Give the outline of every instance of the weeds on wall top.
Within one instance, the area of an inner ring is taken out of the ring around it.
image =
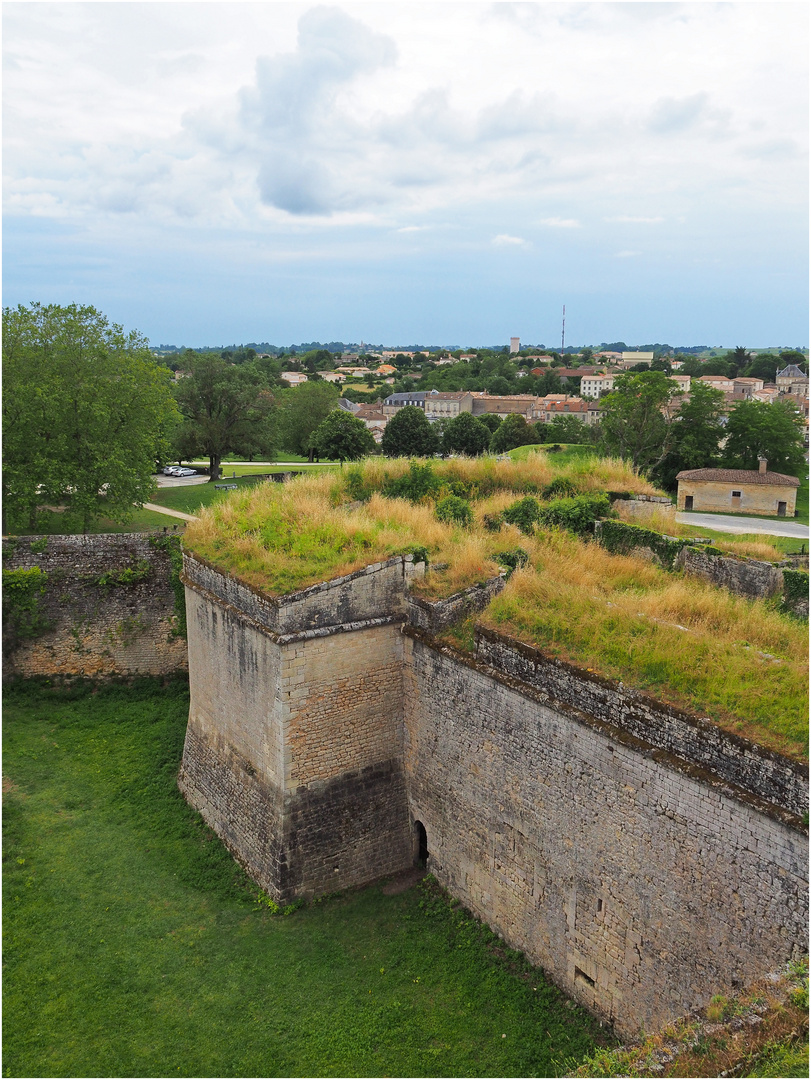
[[[3,634],[5,650],[13,649],[20,640],[35,638],[48,631],[52,625],[41,608],[49,575],[39,567],[2,570],[3,591],[4,623]]]

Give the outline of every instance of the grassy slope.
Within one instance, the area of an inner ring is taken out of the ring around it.
[[[80,688],[68,694],[27,685],[7,691],[4,713],[4,1030],[4,1076],[553,1076],[556,1061],[590,1052],[600,1036],[595,1024],[513,954],[500,958],[492,934],[433,893],[417,889],[387,898],[376,886],[280,917],[255,904],[243,873],[177,792],[175,780],[188,710],[187,687],[145,681],[136,687]]]

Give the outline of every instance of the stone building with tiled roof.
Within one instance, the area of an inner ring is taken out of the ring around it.
[[[786,517],[794,517],[799,479],[767,470],[767,460],[761,458],[759,471],[736,469],[706,468],[682,471],[677,476],[678,485],[677,510],[684,511],[736,513]]]

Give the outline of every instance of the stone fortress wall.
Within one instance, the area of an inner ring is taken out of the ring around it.
[[[280,902],[359,885],[413,865],[421,849],[438,881],[579,1000],[627,1036],[666,1023],[807,949],[807,769],[702,720],[487,630],[478,631],[475,655],[461,654],[434,637],[455,611],[483,608],[502,582],[435,605],[409,597],[408,583],[423,568],[404,556],[273,601],[189,555],[185,557],[191,709],[180,779],[181,788],[259,884]]]
[[[22,571],[38,568],[43,574],[43,590],[34,600],[39,628],[31,637],[16,634],[13,606],[4,588],[4,676],[38,677],[95,677],[143,675],[163,676],[187,671],[186,639],[179,634],[172,579],[172,558],[163,538],[152,540],[142,534],[103,534],[17,537],[3,540],[3,570]]]

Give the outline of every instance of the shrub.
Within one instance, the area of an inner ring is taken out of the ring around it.
[[[437,518],[441,521],[448,524],[457,524],[465,528],[470,526],[472,522],[472,511],[469,504],[466,500],[455,495],[449,495],[437,502],[435,511]]]
[[[526,565],[529,561],[529,555],[523,548],[516,548],[515,549],[497,553],[495,557],[499,564],[506,566],[508,569],[508,579],[514,570],[521,566]]]
[[[528,535],[532,533],[541,516],[541,508],[538,500],[530,495],[512,504],[503,511],[502,517],[505,522],[515,525],[524,533]]]
[[[442,485],[441,481],[436,475],[431,464],[412,460],[409,464],[409,473],[388,481],[383,488],[383,495],[392,498],[403,498],[413,503],[422,502],[438,493]]]
[[[49,576],[39,567],[27,569],[3,570],[4,634],[4,645],[11,647],[19,640],[40,636],[50,628],[50,624],[41,610],[41,600],[45,593],[45,585]]]
[[[550,499],[562,497],[572,497],[579,493],[575,484],[568,477],[557,477],[550,483],[543,488],[541,494],[544,499]]]
[[[599,531],[599,541],[604,548],[613,554],[629,555],[636,548],[646,548],[652,550],[664,567],[672,570],[677,554],[686,546],[690,546],[690,541],[669,537],[645,527],[621,521],[607,520],[602,522]],[[702,545],[701,550],[706,553],[710,551],[709,546]]]
[[[610,510],[610,504],[607,495],[582,495],[554,500],[540,510],[539,523],[548,526],[564,528],[579,535],[586,535],[593,532],[594,522],[599,518],[606,516]]]

